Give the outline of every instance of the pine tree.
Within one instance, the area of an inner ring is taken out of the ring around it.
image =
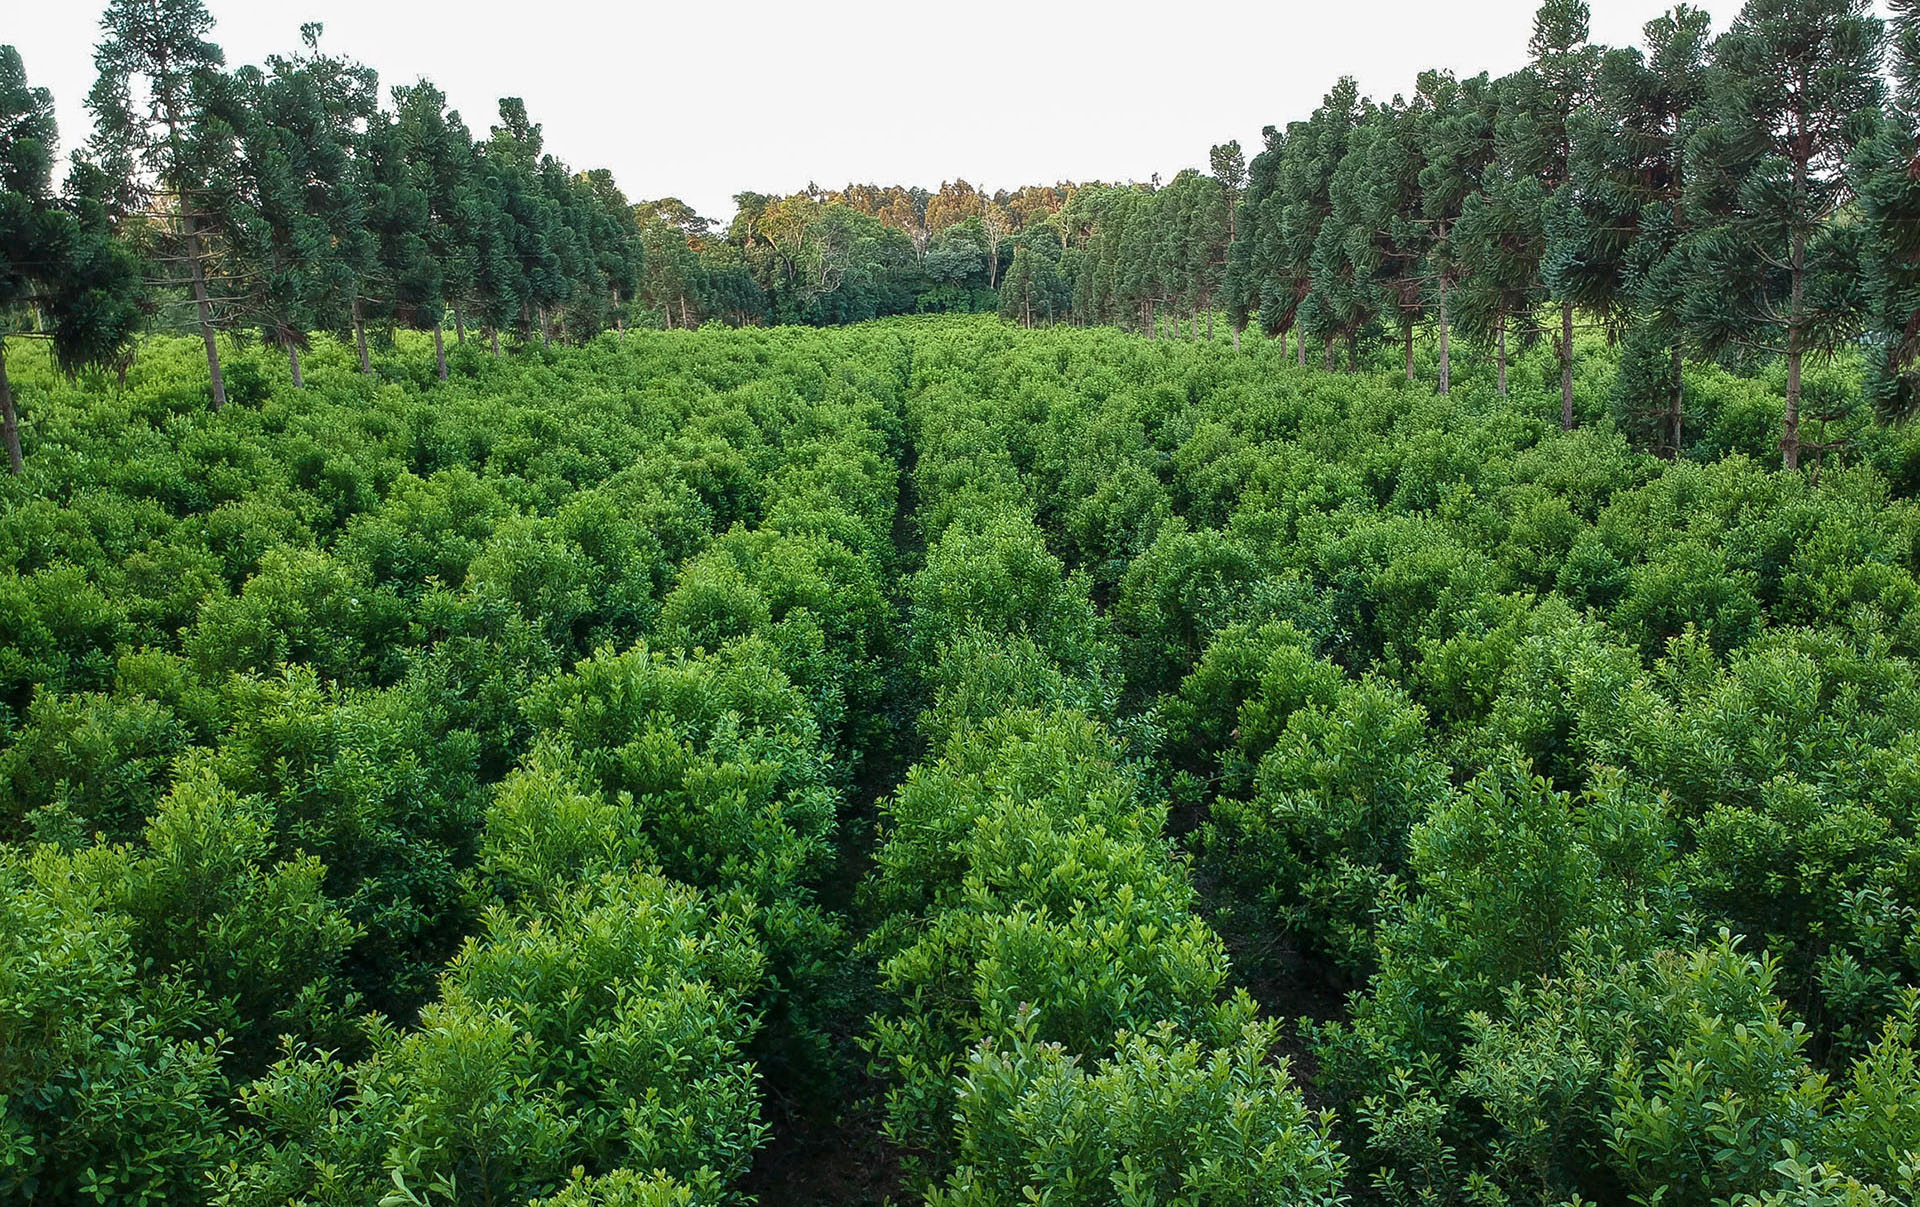
[[[1271,125],[1263,130],[1263,148],[1247,166],[1246,182],[1235,210],[1236,230],[1224,276],[1223,293],[1236,341],[1249,324],[1258,320],[1263,334],[1273,335],[1276,329],[1267,325],[1265,316],[1270,313],[1265,298],[1278,276],[1280,213],[1283,198],[1278,188],[1279,165],[1285,150],[1285,134]]]
[[[1493,85],[1492,153],[1477,188],[1464,198],[1460,215],[1444,251],[1460,283],[1451,319],[1470,335],[1494,345],[1498,388],[1503,395],[1507,387],[1510,339],[1516,335],[1529,344],[1539,337],[1535,311],[1546,298],[1540,272],[1546,251],[1546,215],[1551,196],[1545,183],[1546,137],[1538,115],[1543,109],[1540,77],[1530,69],[1502,78]]]
[[[1279,278],[1263,291],[1263,300],[1275,309],[1266,323],[1269,329],[1283,334],[1296,325],[1313,292],[1313,258],[1322,227],[1332,212],[1332,182],[1363,112],[1356,82],[1351,78],[1342,78],[1307,122],[1295,124],[1289,132],[1276,183],[1280,201],[1276,266]],[[1299,363],[1306,364],[1305,343],[1298,346]],[[1331,343],[1325,346],[1325,357],[1331,361]]]
[[[320,25],[302,27],[305,54],[294,59],[272,57],[267,74],[250,68],[236,74],[246,99],[239,174],[251,219],[242,230],[243,252],[248,262],[248,310],[267,337],[285,349],[296,389],[304,385],[299,357],[313,329],[348,327],[374,252],[354,149],[362,124],[373,118],[378,85],[371,71],[319,53]]]
[[[1225,225],[1225,242],[1220,259],[1215,269],[1219,292],[1226,298],[1231,316],[1231,331],[1234,348],[1239,352],[1241,336],[1246,320],[1246,308],[1235,304],[1233,277],[1238,235],[1238,210],[1248,183],[1248,169],[1246,159],[1239,142],[1234,140],[1211,147],[1208,163],[1221,191]],[[1209,325],[1213,313],[1209,308]]]
[[[1684,433],[1683,355],[1679,312],[1689,214],[1682,204],[1685,151],[1705,99],[1709,14],[1684,4],[1645,25],[1646,51],[1631,47],[1607,52],[1596,75],[1596,103],[1575,126],[1572,201],[1560,209],[1544,271],[1551,290],[1601,319],[1613,333],[1626,332],[1615,405],[1624,426],[1666,456],[1678,457]]]
[[[414,329],[433,332],[440,380],[446,380],[443,327],[446,313],[466,297],[481,293],[481,258],[500,243],[501,217],[477,164],[472,139],[459,115],[446,110],[444,94],[426,80],[394,90],[395,114],[392,149],[400,164],[381,169],[395,191],[383,253],[383,271],[390,283],[396,318]],[[513,293],[506,304],[517,310],[518,295]],[[496,317],[489,311],[489,326],[497,332]]]
[[[1688,324],[1711,351],[1737,350],[1781,355],[1785,360],[1787,381],[1780,445],[1783,466],[1797,469],[1802,453],[1801,410],[1805,361],[1852,335],[1865,298],[1859,283],[1855,224],[1839,221],[1851,194],[1845,164],[1883,93],[1880,65],[1884,29],[1864,0],[1750,0],[1732,26],[1714,45],[1708,83],[1710,118],[1688,146],[1687,204],[1709,220],[1693,243],[1685,307]]]
[[[1426,219],[1427,155],[1444,147],[1436,126],[1448,113],[1459,86],[1447,73],[1423,72],[1411,101],[1399,99],[1375,113],[1373,134],[1367,141],[1357,175],[1355,227],[1348,239],[1357,275],[1371,283],[1381,314],[1390,316],[1399,333],[1407,381],[1414,381],[1414,334],[1427,317],[1430,260],[1436,227]],[[1348,157],[1362,153],[1358,137]]]
[[[211,406],[219,410],[226,398],[216,340],[224,299],[211,291],[224,282],[218,266],[220,226],[246,218],[230,181],[238,145],[233,97],[220,48],[206,38],[214,23],[200,0],[110,0],[101,21],[104,37],[94,56],[99,75],[87,101],[97,123],[91,156],[115,182],[114,201],[122,214],[151,216],[159,242],[154,255],[159,264],[184,267],[185,281],[169,276],[163,285],[187,285],[209,364]]]
[[[1574,423],[1573,400],[1574,315],[1579,298],[1555,291],[1544,278],[1544,261],[1551,248],[1555,230],[1562,225],[1558,217],[1572,205],[1574,141],[1583,108],[1589,103],[1601,50],[1589,44],[1590,10],[1586,0],[1547,0],[1537,12],[1529,48],[1533,56],[1532,75],[1540,82],[1533,108],[1524,116],[1534,127],[1541,184],[1548,200],[1541,213],[1543,265],[1543,282],[1560,306],[1560,328],[1555,344],[1561,370],[1562,427],[1570,430]]]
[[[103,176],[90,165],[80,164],[69,183],[70,198],[63,203],[52,192],[52,165],[58,138],[50,92],[29,86],[20,54],[12,46],[0,45],[0,439],[11,475],[23,472],[18,413],[6,366],[7,338],[23,334],[49,339],[59,366],[68,371],[108,362],[130,341],[140,319],[139,265],[129,247],[112,238],[102,194]],[[40,314],[39,330],[15,332],[13,319],[28,305]]]
[[[1459,245],[1459,225],[1482,180],[1493,151],[1493,89],[1485,73],[1459,83],[1445,74],[1427,73],[1421,91],[1428,97],[1429,109],[1420,137],[1424,152],[1418,184],[1419,203],[1418,222],[1424,227],[1425,261],[1423,268],[1437,324],[1439,351],[1439,393],[1450,393],[1452,376],[1451,351],[1454,301],[1464,270]],[[1499,333],[1499,390],[1504,395],[1506,386],[1504,326]]]
[[[1868,390],[1878,416],[1886,420],[1907,419],[1920,410],[1920,0],[1894,0],[1890,57],[1895,90],[1891,106],[1855,156],[1854,174],[1867,233],[1863,263],[1871,313],[1874,348]]]
[[[1357,367],[1357,342],[1376,321],[1383,303],[1377,280],[1375,224],[1369,197],[1369,173],[1376,156],[1376,146],[1388,137],[1388,126],[1371,102],[1362,101],[1359,117],[1347,140],[1347,146],[1328,184],[1328,212],[1315,238],[1311,260],[1311,293],[1301,309],[1301,328],[1323,344],[1330,369],[1335,344],[1345,344],[1349,370]],[[1393,158],[1390,147],[1377,155],[1383,162]]]

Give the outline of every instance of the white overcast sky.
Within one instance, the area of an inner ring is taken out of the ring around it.
[[[937,185],[959,176],[992,190],[1065,179],[1142,180],[1205,164],[1210,145],[1236,137],[1252,156],[1263,128],[1306,116],[1339,74],[1353,74],[1377,98],[1405,91],[1425,67],[1501,73],[1523,64],[1535,0],[1418,0],[1105,3],[1065,0],[1034,4],[847,3],[537,0],[416,3],[411,0],[206,0],[231,65],[297,49],[301,22],[323,21],[326,48],[375,66],[385,87],[426,76],[439,84],[479,138],[485,135],[501,95],[523,96],[550,149],[577,169],[606,165],[632,198],[678,195],[712,218],[730,217],[734,193],[868,182]],[[31,82],[54,91],[65,150],[84,143],[100,0],[0,0],[0,40],[19,47]],[[1594,39],[1611,45],[1637,42],[1641,25],[1669,7],[1669,0],[1592,0]],[[1696,0],[1723,30],[1740,8],[1737,0]]]

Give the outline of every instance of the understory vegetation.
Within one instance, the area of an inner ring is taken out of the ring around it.
[[[608,333],[582,347],[450,348],[445,381],[424,334],[374,352],[315,336],[299,390],[273,349],[226,346],[229,406],[210,412],[199,340],[152,338],[125,377],[69,379],[31,348],[12,357],[30,456],[0,498],[0,1196],[43,1204],[969,1204],[1895,1204],[1920,1192],[1920,584],[1920,435],[1871,425],[1814,471],[1779,469],[1780,372],[1698,367],[1687,383],[1697,439],[1679,460],[1636,452],[1610,416],[1614,352],[1592,339],[1566,431],[1554,351],[1519,349],[1503,396],[1491,361],[1460,357],[1450,395],[1405,382],[1397,349],[1347,375],[1300,366],[1288,348],[938,317],[844,327]],[[1860,367],[1843,357],[1818,388],[1857,389]]]

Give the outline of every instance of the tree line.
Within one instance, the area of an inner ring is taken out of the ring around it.
[[[497,122],[479,139],[429,82],[393,88],[385,106],[372,70],[321,49],[319,25],[303,26],[300,52],[229,71],[201,0],[113,1],[105,12],[90,106],[97,127],[56,195],[50,97],[28,85],[16,52],[0,54],[5,268],[0,307],[35,317],[12,325],[52,339],[63,366],[115,365],[142,325],[196,330],[206,342],[212,406],[225,402],[216,332],[256,332],[284,348],[296,386],[308,332],[337,331],[361,350],[399,326],[431,331],[444,378],[443,328],[479,327],[496,353],[503,330],[523,341],[581,340],[628,324],[843,323],[908,312],[993,310],[1018,322],[1116,323],[1151,334],[1209,335],[1222,315],[1237,347],[1249,326],[1330,369],[1396,345],[1413,379],[1418,339],[1437,348],[1436,388],[1451,390],[1458,341],[1486,350],[1504,394],[1512,347],[1548,343],[1559,361],[1562,425],[1574,425],[1575,330],[1598,329],[1622,347],[1613,409],[1639,444],[1671,457],[1686,447],[1688,362],[1787,366],[1780,448],[1786,467],[1826,450],[1828,424],[1860,400],[1807,394],[1805,365],[1857,345],[1871,362],[1866,395],[1881,417],[1905,417],[1920,401],[1920,20],[1910,0],[1882,22],[1863,0],[1754,0],[1716,37],[1705,12],[1683,3],[1646,25],[1642,47],[1594,44],[1585,0],[1546,0],[1535,16],[1527,65],[1504,77],[1423,71],[1409,93],[1376,102],[1343,77],[1308,118],[1268,129],[1250,162],[1236,142],[1213,147],[1207,169],[1137,184],[1064,183],[991,193],[959,180],[935,190],[868,184],[779,195],[742,192],[724,228],[672,196],[631,205],[605,169],[577,172],[548,153],[521,100],[502,99]],[[17,426],[0,344],[0,387],[10,460],[18,465]]]

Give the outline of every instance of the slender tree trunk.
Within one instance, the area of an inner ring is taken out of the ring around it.
[[[1231,329],[1232,339],[1232,345],[1236,354],[1241,351],[1241,339],[1242,329],[1240,325],[1236,323]]]
[[[498,360],[502,354],[497,326],[489,326],[488,331],[492,354]]]
[[[685,295],[681,294],[679,299],[680,303],[681,317],[682,327],[692,331],[692,325],[690,321],[689,312],[686,300]]]
[[[437,323],[432,330],[438,378],[443,382],[448,380],[449,376],[444,347],[443,335],[441,326]]]
[[[304,389],[304,383],[297,343],[291,339],[285,339],[284,342],[289,358],[292,383],[295,389]]]
[[[1508,377],[1507,316],[1502,315],[1498,321],[1497,340],[1497,386],[1499,395],[1504,398],[1508,392]]]
[[[1335,366],[1335,342],[1333,336],[1329,334],[1323,340],[1323,371],[1331,373]]]
[[[1783,467],[1788,470],[1798,470],[1801,450],[1800,425],[1800,407],[1803,389],[1805,277],[1806,239],[1804,233],[1796,232],[1793,238],[1791,266],[1792,273],[1786,357],[1787,361],[1787,386],[1780,447]]]
[[[541,306],[536,313],[544,348],[551,348],[551,335],[548,318],[545,308]]]
[[[1451,339],[1447,289],[1444,275],[1439,280],[1438,311],[1439,333],[1439,392],[1443,395],[1450,395],[1451,381]]]
[[[1682,446],[1684,414],[1684,388],[1683,378],[1684,366],[1681,347],[1676,343],[1672,349],[1673,382],[1670,403],[1671,445],[1673,459],[1677,461],[1680,457]]]
[[[1572,431],[1574,424],[1572,374],[1573,364],[1573,307],[1570,301],[1562,303],[1561,357],[1562,429]]]
[[[463,314],[460,306],[455,305],[452,309],[455,324],[456,340],[457,345],[464,345],[465,331]]]
[[[370,360],[362,310],[362,301],[357,297],[353,304],[353,325],[358,356],[362,374],[371,376],[373,371]]]
[[[1306,339],[1304,331],[1297,330],[1293,333],[1294,337],[1296,356],[1298,366],[1304,368],[1307,364]]]
[[[1151,299],[1146,302],[1148,335],[1150,339],[1158,339],[1158,321],[1154,311],[1154,305]]]
[[[201,238],[184,190],[180,199],[182,220],[186,229],[187,253],[190,266],[192,294],[209,364],[211,409],[218,411],[225,405],[226,398],[203,262]]]
[[[20,439],[17,411],[6,368],[4,340],[0,340],[0,443],[4,443],[8,464],[8,473],[17,476],[23,472],[23,460]]]

